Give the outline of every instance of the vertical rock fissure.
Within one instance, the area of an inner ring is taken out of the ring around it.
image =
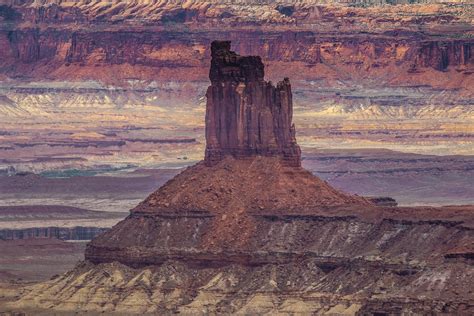
[[[207,165],[214,165],[228,155],[237,158],[252,157],[256,155],[278,157],[287,165],[297,167],[301,166],[301,151],[296,142],[294,128],[292,121],[292,101],[291,86],[287,77],[275,87],[271,82],[264,81],[264,66],[259,56],[241,56],[230,50],[230,41],[214,41],[211,46],[212,57],[210,75],[211,85],[207,91],[206,118],[206,146],[205,161]]]

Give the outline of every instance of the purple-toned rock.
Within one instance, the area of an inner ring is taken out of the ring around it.
[[[207,90],[206,123],[206,139],[207,143],[205,157],[206,165],[213,165],[228,155],[238,158],[257,156],[268,156],[281,157],[286,164],[297,167],[301,166],[301,152],[295,137],[295,128],[292,122],[292,116],[293,110],[291,86],[288,77],[278,83],[276,87],[271,83],[264,80],[264,66],[259,56],[240,56],[230,50],[230,41],[214,41],[211,48],[212,56],[210,75],[211,85]]]

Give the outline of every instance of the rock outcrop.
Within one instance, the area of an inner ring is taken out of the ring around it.
[[[86,255],[88,260],[66,274],[25,289],[21,298],[7,307],[11,310],[44,310],[118,313],[133,314],[146,313],[166,315],[176,313],[187,315],[273,314],[292,315],[326,314],[333,315],[381,315],[389,310],[389,315],[416,314],[472,315],[474,308],[471,291],[474,272],[472,266],[472,248],[469,244],[474,238],[472,216],[473,208],[423,209],[357,208],[349,209],[320,209],[306,215],[276,215],[271,212],[251,215],[252,235],[245,236],[246,230],[230,225],[226,236],[234,236],[234,240],[221,250],[202,247],[209,243],[209,234],[215,227],[215,222],[233,215],[228,212],[220,215],[204,212],[134,213],[110,232],[97,239],[88,247]],[[213,241],[221,240],[224,235],[218,234]]]
[[[49,281],[23,289],[21,297],[8,304],[10,311],[53,309],[60,311],[103,312],[206,315],[211,314],[280,314],[381,315],[381,311],[389,311],[393,314],[424,314],[428,312],[469,315],[474,312],[471,287],[474,277],[472,262],[474,231],[473,207],[416,208],[380,207],[364,198],[340,192],[299,166],[299,153],[291,123],[291,95],[288,81],[275,87],[263,80],[263,66],[259,57],[241,57],[230,51],[228,42],[216,42],[213,46],[213,56],[207,118],[208,150],[206,160],[188,168],[172,179],[132,210],[130,215],[107,232],[94,239],[86,248],[86,262],[80,264],[72,271]],[[256,121],[248,114],[238,116],[234,111],[243,109],[242,104],[253,112],[267,117]],[[266,131],[265,137],[255,138],[255,130],[238,128],[250,122]],[[285,156],[289,148],[292,156]]]
[[[205,160],[208,165],[212,165],[223,159],[227,154],[237,158],[250,157],[257,155],[275,157],[280,156],[288,165],[299,167],[301,163],[301,150],[296,143],[295,130],[292,120],[293,111],[291,86],[288,77],[278,83],[276,87],[264,80],[264,66],[259,56],[249,56],[243,57],[230,50],[231,43],[227,41],[214,41],[211,49],[212,57],[210,73],[211,86],[207,89],[206,124],[206,147]]]
[[[354,7],[316,3],[311,0],[304,0],[288,5],[288,1],[199,1],[98,1],[93,5],[88,1],[45,1],[13,1],[10,6],[0,6],[0,20],[5,25],[0,30],[0,74],[13,78],[33,79],[74,80],[92,79],[119,84],[129,79],[156,80],[206,80],[208,70],[209,44],[215,38],[232,39],[234,49],[242,53],[262,56],[267,62],[269,78],[289,76],[294,80],[362,80],[371,86],[375,83],[395,85],[430,85],[441,88],[464,88],[472,93],[474,60],[472,52],[474,48],[472,20],[470,6],[441,4],[433,5]]]

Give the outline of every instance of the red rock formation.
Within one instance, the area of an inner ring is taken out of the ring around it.
[[[285,213],[310,214],[321,208],[354,206],[366,208],[374,207],[373,203],[362,197],[350,195],[337,190],[301,167],[300,150],[295,138],[295,127],[291,124],[292,116],[291,87],[287,78],[275,87],[264,79],[264,66],[259,56],[242,57],[230,50],[230,42],[214,41],[212,45],[212,57],[210,73],[211,84],[207,93],[206,133],[207,144],[205,161],[188,168],[168,182],[135,208],[125,222],[130,223],[137,219],[144,224],[152,216],[185,216],[192,214],[210,219],[209,228],[200,242],[202,249],[215,249],[229,246],[237,249],[244,246],[255,232],[255,222],[251,214],[257,214],[269,209],[273,214]],[[109,249],[110,244],[104,238],[96,238],[87,248],[86,259],[95,262],[107,262],[111,259],[133,265],[141,265],[145,260],[142,253],[136,253],[130,256],[130,250],[144,245],[133,244],[118,246],[115,250]],[[112,236],[121,242],[129,231],[112,229],[107,236]],[[161,257],[160,252],[150,248],[144,252],[155,257]]]
[[[212,57],[210,73],[211,86],[207,89],[206,124],[206,139],[207,143],[205,157],[206,165],[212,165],[221,160],[228,154],[238,158],[260,155],[265,156],[280,156],[289,166],[301,166],[301,150],[296,143],[295,128],[292,122],[292,111],[293,111],[291,87],[288,77],[278,83],[276,87],[264,80],[264,66],[259,56],[240,56],[230,50],[231,43],[227,41],[216,41],[212,43]]]
[[[143,6],[142,2],[100,1],[92,7],[89,1],[77,0],[71,5],[63,1],[43,0],[39,1],[12,1],[10,6],[0,4],[0,21],[4,21],[5,27],[0,30],[0,76],[29,79],[76,80],[91,79],[119,85],[130,78],[148,80],[206,80],[209,53],[208,44],[217,37],[232,40],[234,49],[242,54],[259,55],[267,62],[267,78],[288,76],[295,80],[364,80],[369,84],[377,83],[385,85],[430,85],[437,88],[462,89],[461,93],[472,95],[474,65],[471,14],[460,6],[386,6],[367,8],[353,8],[341,6],[316,6],[309,0],[304,0],[289,6],[268,1],[237,1],[234,6],[227,1],[155,1]],[[418,31],[420,23],[425,26]]]
[[[209,100],[207,117],[208,147],[206,162],[190,167],[169,181],[136,207],[127,218],[88,244],[85,255],[86,263],[64,275],[25,291],[11,309],[41,308],[87,312],[111,312],[167,314],[182,312],[186,314],[290,314],[340,314],[340,311],[363,315],[378,315],[385,311],[395,314],[421,314],[438,313],[472,315],[472,242],[474,238],[473,208],[469,206],[435,208],[431,207],[402,208],[377,206],[364,198],[341,193],[299,166],[299,152],[291,122],[291,91],[287,79],[275,87],[263,80],[263,65],[259,57],[241,57],[230,51],[230,42],[215,42],[210,76],[212,83],[208,93]]]

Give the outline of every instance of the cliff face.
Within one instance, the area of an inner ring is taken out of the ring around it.
[[[15,78],[30,79],[45,78],[58,80],[71,79],[91,79],[119,83],[131,78],[149,80],[206,80],[211,41],[217,38],[232,40],[235,51],[248,55],[258,55],[266,60],[269,78],[289,76],[293,79],[358,80],[364,79],[385,84],[422,85],[471,89],[473,66],[472,13],[460,5],[390,6],[360,8],[325,5],[315,5],[314,1],[301,1],[295,4],[254,1],[231,2],[179,1],[124,2],[117,1],[101,2],[91,5],[88,1],[60,2],[55,1],[27,2],[21,1],[0,7],[0,18],[4,20],[0,32],[0,74]]]
[[[275,87],[264,80],[264,68],[260,57],[243,57],[231,52],[229,42],[213,42],[206,121],[208,141],[206,160],[188,168],[172,179],[133,209],[128,217],[88,244],[85,255],[86,261],[67,274],[25,289],[21,297],[7,306],[12,310],[48,310],[84,312],[104,312],[205,315],[210,314],[317,314],[380,315],[381,311],[396,314],[414,314],[439,313],[471,315],[474,311],[472,302],[474,221],[472,206],[435,208],[427,207],[406,208],[378,206],[364,198],[339,191],[299,166],[299,152],[291,123],[291,93],[288,79]]]
[[[469,39],[456,39],[445,36],[440,39],[435,39],[419,34],[372,36],[338,36],[308,31],[299,31],[287,30],[283,33],[273,31],[259,32],[247,30],[198,33],[165,30],[151,31],[137,29],[90,32],[50,29],[26,28],[0,32],[1,57],[0,72],[13,77],[20,75],[34,79],[40,76],[46,76],[50,79],[70,78],[108,80],[107,70],[101,67],[136,67],[135,74],[118,72],[118,79],[125,79],[129,76],[145,79],[163,80],[167,78],[177,80],[187,79],[189,68],[194,68],[193,79],[205,80],[208,65],[207,58],[212,54],[207,47],[213,38],[218,37],[232,40],[234,48],[242,53],[262,56],[267,62],[272,76],[277,70],[298,79],[309,79],[321,76],[329,76],[336,79],[344,79],[349,76],[378,78],[380,70],[393,69],[389,77],[401,79],[409,75],[409,70],[415,68],[420,72],[457,70],[462,72],[472,71],[474,42]],[[139,71],[141,66],[152,67],[155,72]],[[287,69],[277,66],[282,63],[288,65]],[[34,70],[30,73],[25,72],[26,68]],[[75,69],[81,72],[74,74]]]
[[[52,280],[35,285],[25,290],[19,301],[7,306],[13,310],[25,308],[36,310],[51,309],[60,311],[119,312],[130,314],[149,313],[180,313],[188,315],[229,314],[311,314],[378,315],[382,312],[395,315],[439,313],[469,315],[474,311],[470,292],[473,278],[471,241],[474,237],[472,226],[472,208],[431,209],[415,208],[411,209],[358,207],[343,209],[312,209],[311,214],[253,213],[249,219],[253,227],[251,231],[230,224],[226,234],[233,237],[221,248],[203,246],[219,242],[225,235],[213,234],[217,222],[232,216],[231,212],[216,214],[212,212],[167,212],[135,213],[90,244],[86,251],[87,261],[78,265],[74,270]],[[238,221],[245,222],[240,215]]]
[[[210,73],[211,86],[207,89],[206,124],[206,144],[205,161],[209,166],[221,160],[228,154],[238,158],[260,155],[267,156],[280,156],[289,165],[299,167],[301,163],[301,151],[296,143],[295,128],[292,122],[292,97],[290,81],[286,78],[275,87],[271,82],[264,81],[264,66],[260,58],[256,56],[241,57],[230,50],[230,42],[212,42],[212,57]]]
[[[472,43],[461,41],[440,41],[428,42],[422,43],[418,47],[407,52],[405,59],[412,61],[412,67],[430,67],[440,71],[445,71],[450,66],[467,67],[473,64],[473,60],[472,51],[474,51],[474,43]]]

